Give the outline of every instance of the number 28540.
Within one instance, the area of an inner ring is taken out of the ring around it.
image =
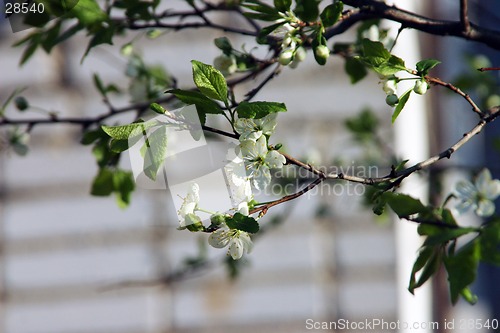
[[[9,15],[16,14],[40,13],[42,13],[46,10],[43,3],[34,3],[36,2],[30,3],[11,3],[7,2],[6,4],[5,2],[5,14]]]

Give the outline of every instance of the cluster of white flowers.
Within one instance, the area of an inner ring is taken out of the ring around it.
[[[258,190],[263,190],[271,183],[271,176],[270,169],[281,169],[286,162],[285,157],[275,150],[268,150],[268,144],[267,139],[273,132],[276,126],[276,114],[274,113],[266,116],[261,119],[238,119],[235,124],[235,129],[240,135],[240,151],[244,159],[248,177],[252,180],[252,185]]]
[[[275,150],[268,148],[268,139],[272,134],[276,126],[277,114],[273,113],[259,119],[253,119],[241,118],[235,121],[234,127],[240,136],[238,145],[234,151],[230,150],[227,157],[230,163],[224,167],[231,197],[236,212],[247,217],[251,211],[249,205],[253,200],[253,196],[251,186],[259,190],[264,190],[271,182],[271,169],[281,169],[286,162],[285,157]],[[249,233],[245,231],[231,228],[225,222],[231,215],[211,214],[212,225],[216,226],[217,230],[213,231],[208,239],[209,244],[216,248],[228,247],[228,254],[235,260],[240,259],[244,253],[249,253],[253,245]],[[200,197],[200,189],[198,184],[192,183],[185,198],[178,212],[180,226],[179,229],[187,229],[191,231],[206,230],[201,219],[195,212],[199,211],[208,212],[199,207]]]
[[[500,195],[500,180],[496,179],[492,179],[491,172],[487,169],[483,169],[477,176],[474,182],[466,181],[460,181],[456,187],[456,196],[461,202],[455,207],[459,214],[461,214],[472,208],[478,216],[485,217],[493,215],[495,211],[495,206],[493,201]]]
[[[247,232],[235,229],[230,229],[223,221],[225,216],[216,213],[212,215],[212,221],[218,217],[222,217],[222,221],[218,222],[218,229],[210,234],[208,239],[208,243],[215,248],[222,248],[228,246],[228,254],[235,260],[240,259],[244,253],[249,253],[253,246],[250,236]],[[193,231],[203,230],[204,228],[200,217],[195,212],[203,210],[198,207],[200,198],[198,183],[192,183],[184,200],[178,212],[180,226],[179,229],[186,229]],[[248,216],[249,212],[248,202],[242,202],[238,207],[238,213]]]
[[[304,61],[306,57],[306,52],[304,48],[300,45],[302,42],[299,32],[299,30],[289,23],[285,23],[279,28],[275,31],[274,35],[282,35],[281,52],[278,60],[280,64],[284,66],[288,66],[288,65],[292,68],[296,68],[300,62]],[[286,13],[289,15],[293,15],[286,18],[290,21],[299,21],[292,13]]]

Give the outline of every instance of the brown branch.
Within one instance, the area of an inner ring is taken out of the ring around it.
[[[451,84],[452,83],[445,82],[438,78],[427,76],[425,76],[425,79],[429,82],[438,85],[442,86],[461,96],[472,106],[472,110],[481,117],[484,116],[482,112],[475,102],[472,100],[470,96],[457,87]],[[416,76],[417,71],[413,71],[413,75],[414,73]]]
[[[334,35],[341,33],[354,24],[360,21],[365,21],[369,19],[382,18],[401,23],[406,28],[411,28],[434,35],[459,37],[468,40],[479,42],[495,49],[500,50],[500,31],[488,29],[470,23],[470,30],[464,31],[462,22],[456,21],[438,20],[423,16],[398,8],[394,6],[390,6],[381,1],[369,0],[343,0],[344,4],[360,9],[358,13],[351,15],[334,26],[325,33],[325,38],[330,38]]]

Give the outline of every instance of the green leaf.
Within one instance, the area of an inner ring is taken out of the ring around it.
[[[224,53],[229,54],[230,54],[233,48],[228,38],[226,37],[219,37],[214,40],[214,45],[215,43],[216,47],[223,51]]]
[[[391,119],[393,124],[403,109],[408,100],[413,89],[410,89],[404,93],[399,99],[399,101],[395,109]]]
[[[364,62],[365,61],[374,67],[380,66],[382,64],[388,61],[392,57],[388,50],[385,49],[384,45],[380,42],[374,42],[366,38],[362,40],[363,58]]]
[[[321,0],[296,0],[296,6],[294,10],[294,13],[302,20],[306,22],[311,22],[316,21],[319,15],[319,10],[318,5],[320,1]]]
[[[261,28],[261,29],[258,34],[258,38],[261,39],[265,37],[277,29],[285,24],[285,22],[283,22],[274,24]]]
[[[158,171],[162,165],[166,157],[167,153],[167,132],[165,126],[161,126],[153,132],[147,136],[145,144],[146,149],[144,159],[144,172],[146,176],[154,181],[156,178]]]
[[[131,138],[142,134],[147,129],[158,125],[158,122],[154,121],[150,121],[146,122],[142,122],[116,126],[101,126],[104,132],[114,139],[121,140],[127,140]]]
[[[91,194],[95,196],[109,196],[114,190],[113,173],[110,169],[106,168],[102,168],[94,179],[92,185],[91,190]]]
[[[387,203],[396,214],[401,218],[407,217],[418,213],[426,210],[427,208],[422,204],[420,200],[414,198],[408,195],[390,192],[383,193],[383,195]]]
[[[438,233],[428,237],[424,242],[423,246],[433,246],[443,244],[455,239],[466,234],[473,232],[477,232],[477,229],[472,227],[464,228],[458,228],[452,229],[444,227],[441,227]]]
[[[102,28],[98,30],[90,41],[84,54],[81,59],[81,63],[83,63],[83,61],[93,47],[103,44],[107,44],[112,45],[112,38],[114,37],[115,31],[115,27],[114,25],[110,25],[110,26],[106,28]]]
[[[179,100],[188,105],[195,105],[198,113],[207,114],[222,114],[224,113],[220,106],[214,101],[207,97],[201,93],[195,91],[191,91],[176,89],[166,91],[166,93],[171,93],[175,95]]]
[[[243,231],[250,233],[257,233],[259,230],[259,225],[257,221],[253,218],[248,216],[246,216],[240,213],[235,213],[233,217],[231,218],[227,218],[226,221],[227,226],[231,229],[235,229]]]
[[[373,66],[374,71],[381,75],[385,76],[389,76],[406,69],[404,61],[400,58],[393,55],[391,55],[391,57],[385,62],[377,66]]]
[[[412,270],[408,289],[413,295],[415,289],[421,286],[437,271],[441,264],[442,258],[441,250],[437,247],[424,247],[420,250],[419,255],[414,264]],[[417,282],[416,275],[421,269],[422,271]]]
[[[124,140],[112,139],[110,142],[109,147],[111,151],[116,153],[120,153],[124,151],[129,149],[129,140]]]
[[[468,294],[466,288],[473,283],[476,277],[480,255],[480,246],[476,238],[468,243],[452,256],[445,257],[444,260],[445,266],[448,274],[448,278],[450,289],[450,295],[452,303],[454,304],[458,301],[458,297],[463,293]],[[474,297],[468,297],[467,301],[474,301]]]
[[[351,84],[355,84],[361,80],[367,75],[367,71],[364,64],[359,60],[356,58],[350,57],[345,59],[345,64],[344,68],[346,73],[348,74],[350,78]]]
[[[279,15],[279,11],[275,8],[259,1],[247,0],[241,6],[260,13],[277,15],[280,17]]]
[[[431,59],[427,59],[425,60],[420,61],[416,64],[416,68],[420,76],[424,76],[428,74],[429,70],[430,70],[442,62],[438,61],[440,60]]]
[[[156,113],[164,115],[167,111],[164,107],[157,103],[153,103],[151,104],[150,105],[150,109]]]
[[[131,195],[135,188],[135,184],[132,172],[121,170],[116,170],[113,175],[113,180],[114,192],[116,193],[116,197],[117,203],[120,208],[126,208],[130,203]]]
[[[60,21],[59,21],[52,27],[45,32],[45,37],[41,43],[42,48],[48,53],[50,53],[51,49],[57,44],[57,41],[59,34],[62,22]]]
[[[21,66],[28,61],[37,49],[41,42],[40,36],[38,35],[34,35],[30,40],[28,45],[24,51],[21,57],[20,62],[20,66]]]
[[[93,76],[93,81],[95,86],[104,98],[106,95],[106,90],[103,84],[101,79],[100,78],[97,73],[94,73]]]
[[[320,15],[321,20],[323,24],[325,27],[329,27],[336,23],[340,17],[342,13],[343,9],[343,3],[340,1],[334,2],[336,3],[331,4],[326,7],[325,8]]]
[[[274,0],[274,7],[280,12],[285,12],[289,10],[291,6],[292,2],[291,0]]]
[[[192,62],[193,78],[194,82],[202,94],[210,98],[222,101],[226,104],[228,104],[228,98],[227,85],[224,77],[221,72],[216,69],[212,66],[205,64],[195,60],[191,60],[191,64]]]
[[[279,112],[286,112],[287,110],[285,104],[281,103],[273,102],[266,102],[262,101],[250,102],[243,101],[237,106],[235,110],[237,113],[239,118],[248,118],[259,119],[264,117],[269,114]]]
[[[374,136],[378,128],[379,123],[377,118],[373,112],[369,109],[365,109],[356,116],[346,119],[344,123],[346,127],[352,134],[357,141],[361,142],[365,142],[369,141],[374,140]]]
[[[88,145],[92,144],[99,139],[100,139],[107,136],[104,131],[100,128],[99,129],[93,130],[92,130],[85,132],[80,142],[83,145]]]
[[[485,262],[493,264],[500,265],[500,220],[497,220],[486,225],[482,230],[479,239],[480,244],[481,248],[481,260]]]
[[[96,0],[79,0],[74,8],[70,11],[69,16],[77,18],[81,24],[88,27],[104,21],[108,18],[107,14],[100,8]]]

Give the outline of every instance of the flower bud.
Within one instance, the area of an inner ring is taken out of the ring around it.
[[[399,100],[398,96],[394,94],[389,94],[391,95],[387,95],[386,99],[386,103],[390,106],[392,107],[398,104]]]
[[[14,102],[16,107],[19,111],[23,111],[29,108],[29,104],[27,100],[22,96],[19,96],[15,98]]]
[[[304,48],[302,47],[298,47],[295,52],[295,59],[300,62],[305,60],[306,56],[306,52]]]
[[[383,91],[388,95],[396,94],[397,88],[397,84],[395,80],[386,80],[383,85]]]
[[[292,60],[293,56],[293,50],[291,49],[287,49],[282,52],[279,57],[279,63],[284,66],[288,65]]]
[[[322,59],[326,60],[329,56],[330,55],[330,51],[327,46],[323,45],[320,45],[316,47],[315,52],[316,57]]]
[[[423,79],[416,81],[413,91],[414,89],[414,92],[420,95],[421,95],[425,94],[428,88],[427,82]]]

